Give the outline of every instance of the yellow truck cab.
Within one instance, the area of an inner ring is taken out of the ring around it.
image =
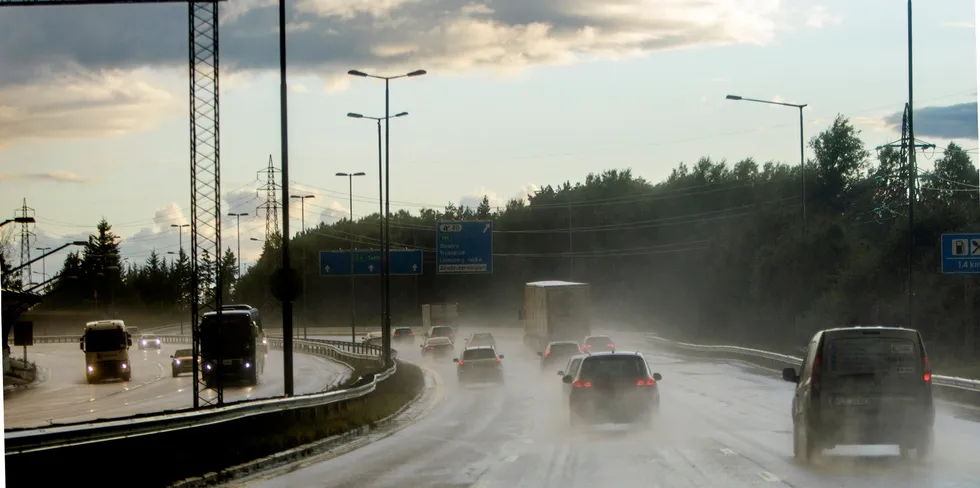
[[[86,376],[89,383],[94,383],[107,378],[118,378],[128,382],[132,376],[131,366],[128,350],[132,343],[132,337],[123,320],[101,320],[86,323],[83,334],[79,340],[80,349],[85,352],[86,366]]]

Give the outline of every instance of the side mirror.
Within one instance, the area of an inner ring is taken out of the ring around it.
[[[790,382],[797,383],[799,378],[796,372],[795,368],[790,367],[788,368],[784,368],[782,372],[782,377],[785,381]]]
[[[79,345],[80,349],[84,351],[84,337],[80,337],[79,340]]]
[[[654,373],[653,375],[653,379],[658,382],[662,380],[662,375],[658,373]]]
[[[173,359],[174,357],[174,355],[170,355],[169,357]]]
[[[459,363],[459,358],[454,358],[453,361],[455,363]]]
[[[537,355],[543,357],[543,352],[539,352],[541,351],[537,352]]]
[[[502,354],[497,357],[500,359],[504,359],[504,354],[503,356]]]
[[[132,346],[132,339],[131,337],[127,339],[127,344],[128,346]]]
[[[570,384],[573,383],[573,379],[571,375],[564,375],[562,378],[562,382],[566,384]]]
[[[557,374],[559,376],[564,376],[564,371],[558,371]]]
[[[426,345],[422,344],[421,343],[420,348],[424,348],[425,346]]]

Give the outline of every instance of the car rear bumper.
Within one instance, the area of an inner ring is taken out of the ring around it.
[[[594,421],[602,420],[616,422],[633,422],[648,417],[659,405],[659,392],[630,392],[626,393],[606,392],[577,392],[573,391],[569,398],[569,409],[572,414],[584,419]]]
[[[935,411],[930,407],[911,407],[909,408],[889,411],[861,410],[825,409],[809,424],[825,444],[840,445],[902,444],[915,439],[932,429],[935,419]]]
[[[477,380],[492,381],[504,379],[503,368],[487,367],[485,368],[477,368],[457,369],[457,377],[462,380]]]

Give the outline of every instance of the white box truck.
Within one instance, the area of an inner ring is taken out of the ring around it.
[[[450,303],[446,304],[426,304],[422,305],[422,327],[423,333],[427,338],[429,329],[435,326],[450,326],[455,328],[458,316],[456,303]]]
[[[560,281],[542,281],[526,283],[524,306],[521,316],[524,322],[524,343],[536,351],[543,351],[547,344],[552,341],[569,340],[580,342],[591,333],[590,284]]]

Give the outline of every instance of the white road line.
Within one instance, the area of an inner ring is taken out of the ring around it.
[[[731,450],[733,449],[725,448],[721,448],[720,451],[727,456],[736,455],[735,451]]]
[[[768,482],[780,482],[780,479],[775,475],[767,471],[760,471],[758,474],[762,479]]]
[[[520,456],[514,455],[510,456],[509,456],[503,460],[507,463],[512,463],[516,461],[519,457]]]

